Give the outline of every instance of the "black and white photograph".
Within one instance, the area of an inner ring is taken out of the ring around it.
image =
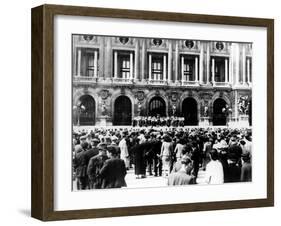
[[[173,186],[183,186],[215,185],[227,183],[248,183],[252,181],[252,133],[252,42],[234,42],[219,40],[208,40],[178,39],[113,36],[104,36],[92,34],[72,34],[72,163],[72,191],[119,188],[147,188]]]

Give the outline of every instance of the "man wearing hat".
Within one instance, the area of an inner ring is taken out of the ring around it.
[[[101,168],[103,167],[104,163],[108,158],[107,154],[107,150],[103,148],[98,148],[99,152],[99,154],[93,157],[89,160],[89,163],[87,169],[87,174],[89,178],[89,182],[91,190],[92,188],[97,189],[101,188],[102,182],[101,178],[99,177]]]
[[[192,167],[192,162],[190,158],[186,156],[184,156],[181,160],[181,167],[179,171],[174,173],[171,173],[168,177],[168,186],[185,185],[192,184],[194,183],[193,176],[190,175],[190,174]]]
[[[101,189],[102,188],[119,188],[127,186],[125,181],[126,171],[125,162],[121,159],[118,157],[118,153],[114,147],[112,146],[108,146],[107,150],[107,154],[109,158],[110,159],[106,160],[101,170],[100,171],[100,177],[102,181]]]

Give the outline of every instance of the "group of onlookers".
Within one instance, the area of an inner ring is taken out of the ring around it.
[[[175,185],[194,184],[198,183],[198,175],[200,168],[204,175],[203,183],[214,184],[220,184],[230,182],[246,182],[252,180],[251,169],[252,171],[251,160],[252,155],[251,134],[251,129],[209,128],[144,128],[113,128],[109,129],[101,128],[96,128],[90,131],[84,131],[77,133],[73,133],[73,162],[74,178],[77,182],[77,189],[81,189],[118,188],[126,186],[125,177],[129,169],[133,169],[136,178],[139,179],[149,176],[162,176],[167,178],[167,185]],[[202,184],[202,177],[200,181]]]

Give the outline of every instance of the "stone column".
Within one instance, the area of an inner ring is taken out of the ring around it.
[[[242,47],[242,84],[245,84],[246,76],[246,50],[244,44]]]
[[[183,83],[184,79],[184,56],[181,56],[181,80]]]
[[[245,82],[250,83],[251,82],[250,79],[250,60],[251,59],[247,58],[247,81]]]
[[[229,59],[225,58],[225,83],[228,83],[228,60]]]
[[[78,48],[78,52],[77,63],[77,76],[81,76],[81,48]]]
[[[210,84],[210,45],[209,47],[210,43],[207,43],[207,48],[206,59],[207,63],[206,68],[207,82],[207,84]]]
[[[146,44],[145,40],[146,42],[145,38],[143,41],[142,50],[142,54],[141,59],[142,57],[141,68],[141,73],[140,78],[141,80],[145,79],[146,69],[145,65],[146,67]],[[151,77],[150,78],[151,80]]]
[[[198,82],[198,58],[196,55],[195,60],[195,82]]]
[[[98,52],[96,49],[94,52],[94,77],[97,78],[98,76]]]
[[[104,37],[100,37],[100,42],[99,57],[99,77],[104,77],[104,48],[105,50],[104,45]]]
[[[150,52],[149,55],[149,66],[148,64],[149,70],[149,81],[151,81],[152,77],[151,64],[152,66],[152,56]]]
[[[169,45],[168,60],[168,83],[172,82],[171,81],[172,73],[172,42],[170,41]]]
[[[212,58],[212,82],[214,85],[215,81],[215,60],[216,59]]]
[[[234,109],[235,107],[234,112],[235,116],[235,120],[238,120],[238,91],[237,90],[233,91],[235,92],[234,95],[235,93],[235,98]]]
[[[134,79],[139,79],[139,43],[138,39],[134,40],[136,41],[135,52],[135,56],[134,69],[135,73],[134,74]]]
[[[229,61],[229,82],[231,85],[232,87],[233,83],[233,57],[234,59],[233,55],[234,53],[233,46],[233,42],[231,45],[231,51]]]
[[[133,54],[134,53],[130,52],[130,78],[132,81],[133,77]]]
[[[239,44],[235,44],[236,48],[234,49],[236,50],[235,53],[235,70],[236,74],[235,72],[236,81],[236,85],[239,85],[240,80],[239,69],[239,64],[240,58],[239,53],[240,55],[239,50]]]
[[[202,84],[203,82],[203,65],[204,53],[203,44],[204,43],[200,42],[200,47],[201,47],[200,51],[199,66],[199,84]]]
[[[179,79],[180,80],[178,69],[179,69],[179,58],[178,60],[179,56],[179,50],[178,43],[176,40],[175,53],[175,79],[174,77],[176,83]]]
[[[166,56],[164,53],[163,58],[163,80],[166,81],[167,79],[167,78],[166,75],[167,77],[166,73],[167,69],[166,60]]]
[[[118,66],[117,68],[118,65],[118,61],[117,63],[118,59],[118,55],[117,51],[114,51],[114,78],[117,78],[118,76]]]
[[[111,78],[112,76],[112,66],[111,68],[112,63],[111,56],[112,58],[111,53],[112,50],[111,45],[111,38],[109,37],[107,37],[106,53],[105,54],[105,68],[104,66],[105,73],[105,77],[107,78]]]

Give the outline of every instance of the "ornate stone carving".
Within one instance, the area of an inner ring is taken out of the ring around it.
[[[248,115],[249,111],[249,109],[250,101],[248,96],[240,96],[240,97],[238,101],[238,107],[239,113],[244,115]]]
[[[171,100],[174,102],[176,102],[178,98],[178,93],[174,92],[173,92],[171,94]]]
[[[101,90],[100,95],[103,100],[107,99],[109,95],[109,91],[107,90]]]
[[[137,91],[136,96],[136,97],[138,100],[139,101],[143,101],[145,96],[143,91]]]

